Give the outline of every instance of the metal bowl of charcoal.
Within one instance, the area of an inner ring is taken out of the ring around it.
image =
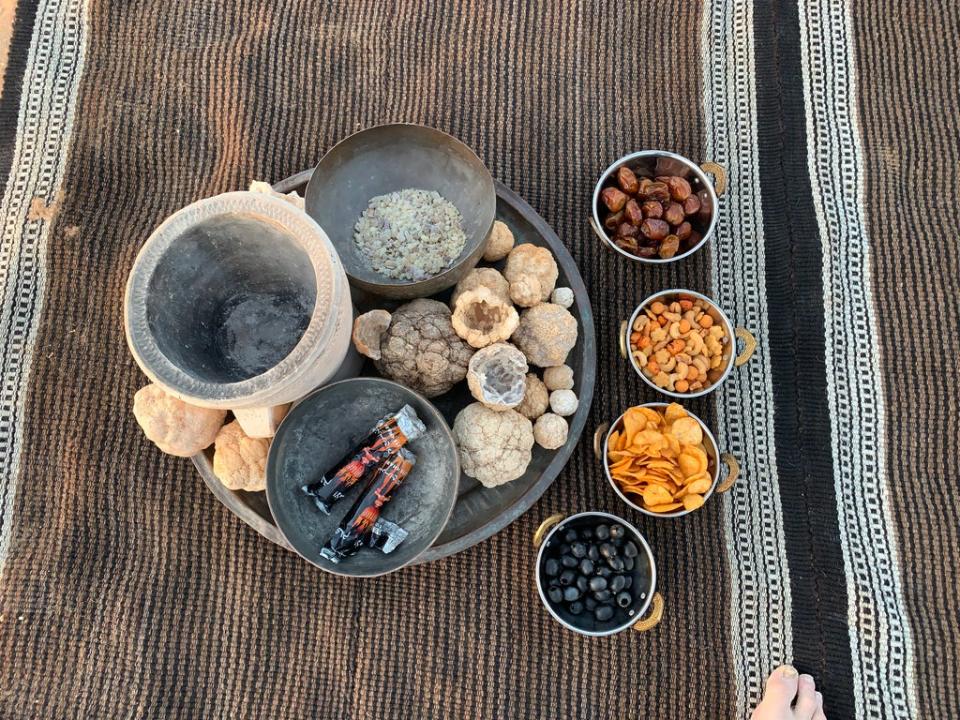
[[[367,577],[389,573],[413,562],[432,545],[446,525],[456,500],[460,471],[458,454],[452,434],[441,413],[421,395],[392,381],[368,376],[335,383],[316,390],[294,406],[282,422],[270,447],[266,475],[268,504],[279,529],[290,546],[308,561],[326,571],[344,576]]]

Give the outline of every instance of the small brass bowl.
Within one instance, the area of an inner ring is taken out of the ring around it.
[[[663,264],[679,261],[693,254],[712,239],[717,224],[718,196],[724,194],[726,187],[726,170],[715,162],[705,162],[699,165],[685,157],[671,152],[655,150],[644,150],[623,156],[608,167],[599,178],[595,187],[592,200],[591,226],[598,238],[614,251],[632,261],[651,264]],[[602,206],[600,195],[616,172],[626,165],[639,176],[652,177],[659,175],[685,174],[694,192],[702,190],[707,192],[713,211],[707,227],[702,229],[702,238],[695,246],[670,258],[648,258],[640,257],[618,247],[604,227],[601,216]],[[708,178],[707,172],[714,176],[714,182]]]
[[[619,345],[621,356],[629,361],[632,367],[645,383],[655,390],[665,395],[682,400],[701,396],[711,392],[726,380],[735,366],[740,367],[752,357],[756,348],[756,340],[750,331],[742,327],[735,327],[727,316],[713,300],[700,293],[684,289],[668,289],[649,296],[638,305],[629,319],[621,322],[619,333]],[[722,324],[728,341],[723,351],[722,371],[717,378],[705,387],[693,392],[677,392],[659,386],[643,372],[631,350],[630,337],[635,322],[648,306],[658,301],[667,305],[681,296],[688,297],[704,301],[710,308],[709,313],[715,321]],[[738,354],[734,353],[735,346],[734,337],[744,342],[744,349]]]
[[[613,635],[631,627],[642,632],[654,628],[662,619],[664,608],[664,599],[656,589],[657,571],[653,554],[646,540],[636,527],[622,518],[606,512],[593,511],[576,514],[566,517],[561,514],[552,515],[542,522],[534,534],[533,543],[538,550],[535,573],[538,593],[549,614],[565,627],[583,635],[598,637]],[[576,617],[553,605],[548,598],[544,570],[545,550],[561,540],[556,536],[559,531],[602,522],[618,523],[626,529],[628,539],[633,540],[640,550],[635,567],[631,572],[633,576],[633,588],[644,588],[643,593],[634,600],[633,604],[620,613],[623,617],[617,620],[617,614],[610,622],[600,622],[585,613]],[[649,608],[650,614],[644,618]]]
[[[703,431],[703,441],[708,458],[708,466],[711,470],[712,481],[710,489],[704,496],[704,506],[714,493],[721,494],[731,489],[739,475],[739,464],[733,455],[729,453],[720,454],[715,437],[701,418],[685,408],[688,415],[699,423]],[[660,518],[678,518],[696,511],[684,509],[663,513],[653,512],[628,497],[619,486],[610,473],[608,460],[609,440],[613,432],[622,429],[624,412],[612,423],[602,423],[594,433],[594,453],[603,466],[608,481],[622,501],[635,510],[651,517]],[[661,412],[669,403],[654,403],[642,404],[638,407],[649,407]],[[720,465],[724,465],[728,468],[727,476],[720,482]]]

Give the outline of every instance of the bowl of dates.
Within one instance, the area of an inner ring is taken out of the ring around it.
[[[698,165],[686,158],[670,152],[646,150],[626,155],[609,166],[601,176],[594,190],[591,224],[598,237],[616,252],[632,260],[649,263],[665,263],[680,260],[695,252],[712,238],[716,225],[717,195],[725,190],[726,176],[722,167],[713,163]],[[715,183],[707,175],[707,171],[715,176]]]

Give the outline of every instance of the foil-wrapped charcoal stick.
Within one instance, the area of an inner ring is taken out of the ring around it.
[[[403,483],[416,463],[416,456],[404,447],[397,453],[381,463],[365,488],[321,552],[322,556],[335,563],[354,554],[364,546],[380,549],[385,553],[391,552],[407,537],[407,531],[395,524],[380,517],[382,507],[391,500],[393,492]]]
[[[404,405],[400,410],[380,420],[365,438],[352,449],[335,465],[312,482],[301,487],[303,492],[312,497],[318,508],[327,514],[338,500],[342,499],[351,487],[370,476],[381,462],[427,431],[412,405]]]

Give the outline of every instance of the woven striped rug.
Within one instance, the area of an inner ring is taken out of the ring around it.
[[[960,447],[957,333],[960,266],[958,4],[933,2],[654,0],[642,2],[325,2],[229,0],[18,0],[0,108],[0,718],[745,718],[758,699],[766,673],[785,661],[815,675],[830,719],[960,718],[960,576]],[[145,382],[126,351],[121,325],[123,285],[139,246],[163,217],[195,199],[308,168],[336,141],[356,129],[389,121],[423,122],[457,135],[550,222],[573,253],[590,290],[597,323],[600,368],[589,431],[634,403],[656,399],[616,354],[615,329],[641,298],[662,287],[687,287],[708,293],[759,339],[758,354],[719,391],[690,407],[713,423],[721,445],[740,459],[744,474],[732,492],[680,521],[655,521],[629,512],[608,488],[584,441],[561,477],[530,512],[491,540],[450,559],[362,583],[328,576],[260,538],[218,504],[186,461],[163,456],[141,437],[130,412],[133,392]],[[588,509],[622,512],[646,533],[656,556],[668,611],[655,631],[592,640],[563,631],[539,605],[533,584],[530,533],[547,514]],[[647,147],[723,163],[730,175],[715,243],[689,261],[657,270],[626,263],[599,247],[586,224],[593,182],[612,159]]]

